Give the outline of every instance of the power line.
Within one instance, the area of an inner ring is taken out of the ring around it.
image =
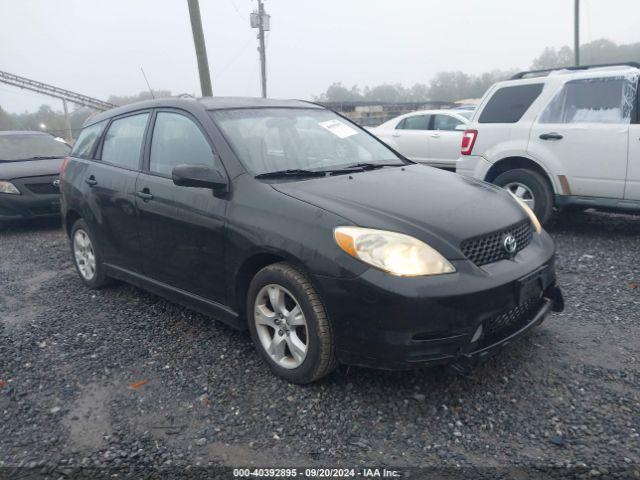
[[[239,17],[239,18],[244,20],[244,18],[241,13],[236,4],[234,0],[230,0],[231,4],[232,4],[233,8]]]
[[[225,66],[220,69],[217,70],[217,73],[214,73],[214,78],[219,79],[228,68],[233,64],[240,58],[251,41],[251,39],[247,40],[249,41],[246,41],[238,52]]]

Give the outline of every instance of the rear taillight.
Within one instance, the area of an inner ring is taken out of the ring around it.
[[[63,177],[67,164],[69,160],[69,158],[68,156],[64,158],[60,168],[60,177]]]
[[[461,155],[470,155],[472,151],[478,134],[478,130],[466,130],[463,135],[461,145]]]

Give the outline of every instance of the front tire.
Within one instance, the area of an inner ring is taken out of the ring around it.
[[[553,214],[554,202],[553,192],[547,180],[540,173],[527,169],[513,169],[498,175],[493,181],[494,184],[506,189],[522,200],[530,206],[542,224],[546,224]]]
[[[109,280],[104,273],[104,269],[102,263],[102,258],[87,224],[83,219],[78,219],[73,225],[70,234],[70,242],[72,257],[77,271],[83,283],[90,289],[97,289],[102,287],[109,283]]]
[[[276,375],[292,383],[301,384],[311,383],[331,373],[337,365],[333,329],[319,295],[307,277],[292,265],[282,262],[265,267],[256,274],[249,287],[246,307],[247,317],[252,339],[262,358]]]

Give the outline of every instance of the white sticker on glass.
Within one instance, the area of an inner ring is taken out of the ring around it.
[[[338,120],[330,120],[328,121],[318,123],[320,126],[340,138],[346,138],[357,134],[359,132],[346,124]]]

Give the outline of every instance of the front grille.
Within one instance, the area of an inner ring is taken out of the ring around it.
[[[531,223],[528,219],[504,229],[485,235],[466,240],[461,245],[461,250],[464,255],[476,265],[480,266],[504,259],[510,258],[518,252],[525,248],[530,242],[532,237],[532,230]],[[505,236],[511,234],[516,238],[516,250],[512,253],[507,252],[503,244]]]
[[[59,187],[54,185],[52,180],[50,181],[43,182],[25,183],[24,186],[34,194],[54,194],[59,193]]]
[[[515,332],[532,320],[535,314],[541,308],[544,301],[541,297],[532,297],[520,305],[499,315],[495,316],[484,322],[483,327],[482,341],[486,343],[503,338]]]
[[[53,205],[33,207],[29,209],[30,213],[35,216],[44,215],[49,215],[56,214],[60,213],[60,206],[56,204],[51,204]]]

